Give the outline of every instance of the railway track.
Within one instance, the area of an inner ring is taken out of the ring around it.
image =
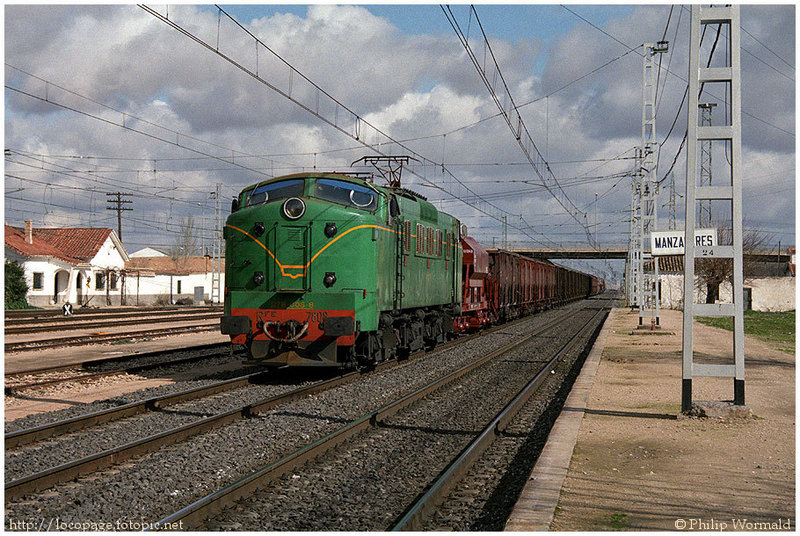
[[[119,366],[127,361],[139,363],[152,359],[157,360],[163,356],[168,356],[180,351],[187,351],[222,350],[230,347],[230,343],[210,343],[182,348],[181,350],[158,350],[130,355],[115,356],[64,365],[49,366],[34,368],[12,373],[6,373],[5,378],[6,383],[22,377],[67,371],[75,371],[79,373],[95,369],[102,369],[125,370]]]
[[[230,432],[225,432],[226,437],[229,433],[243,433],[249,437],[253,436],[257,437],[264,432],[259,432],[253,429],[253,425],[258,427],[266,425],[264,416],[275,414],[278,417],[281,413],[280,407],[287,406],[292,396],[295,400],[304,403],[314,403],[316,397],[308,397],[312,393],[322,394],[320,393],[339,391],[333,388],[334,382],[325,386],[323,381],[311,386],[304,386],[299,389],[292,389],[288,392],[280,396],[276,395],[234,407],[229,407],[225,412],[217,412],[209,416],[202,419],[195,419],[198,423],[192,423],[154,434],[145,441],[138,440],[130,441],[126,444],[124,449],[109,450],[94,454],[95,460],[86,459],[70,461],[69,464],[61,464],[62,466],[71,465],[71,467],[59,467],[60,474],[55,472],[48,476],[40,475],[35,479],[32,474],[24,476],[6,484],[7,509],[9,506],[9,502],[32,492],[33,490],[45,488],[65,479],[73,480],[78,475],[94,471],[102,467],[106,467],[119,461],[134,456],[138,456],[146,452],[151,452],[159,447],[157,441],[162,441],[161,446],[180,441],[182,445],[176,445],[169,450],[165,451],[159,451],[158,458],[165,457],[169,458],[171,450],[178,448],[179,451],[184,450],[183,441],[189,437],[195,437],[205,431],[220,427],[226,423],[230,425],[226,429],[231,428]],[[152,400],[147,401],[142,401],[137,408],[131,407],[130,410],[135,412],[148,411],[148,409],[141,410],[142,406],[146,408],[149,406],[154,413],[190,413],[197,410],[188,409],[184,410],[176,409],[173,411],[168,410],[168,407],[174,407],[173,403],[167,400],[160,401]],[[195,469],[202,469],[204,478],[208,478],[208,473],[214,474],[213,468],[205,467],[196,467],[196,463],[190,463],[187,467],[186,462],[179,462],[179,466],[183,468],[186,473],[183,478],[188,479],[192,478],[191,473],[196,472]],[[316,434],[313,432],[309,431],[302,434],[298,437],[293,438],[289,441],[275,439],[275,446],[280,446],[286,448],[296,444],[303,449],[302,438],[306,436],[306,433],[311,434],[312,439]],[[565,311],[557,314],[553,310],[554,316],[546,324],[552,329],[566,321],[575,312]],[[492,338],[484,335],[477,338],[471,347],[484,347],[497,345]],[[79,494],[84,493],[93,493],[88,489],[84,492],[78,490],[87,485],[91,488],[93,485],[100,485],[98,482],[107,478],[114,478],[113,474],[108,476],[100,478],[92,477],[87,483],[80,486],[74,492]],[[509,337],[511,333],[512,325],[508,324],[496,328],[494,337]],[[409,385],[421,381],[420,374],[412,369],[403,374],[411,374],[410,378],[414,378],[414,381],[405,380],[398,383],[405,385]],[[63,430],[58,430],[59,425],[56,424],[50,428],[51,431],[41,430],[37,433],[41,433],[46,434],[38,438],[30,435],[32,442],[51,434],[52,430],[56,430],[56,434],[67,433]],[[82,424],[76,425],[82,428],[99,424],[100,420],[91,425],[91,418],[105,419],[112,415],[113,412],[109,412],[108,416],[97,415],[88,419]],[[348,378],[334,378],[333,380],[342,382],[337,385],[343,386],[349,383],[354,383],[357,387],[361,382],[354,382],[355,376]],[[321,436],[331,435],[331,432],[323,432],[333,424],[337,420],[332,421],[326,416],[327,428],[322,428]],[[162,501],[160,508],[174,501],[175,494],[171,491],[166,501]],[[235,379],[238,381],[243,381],[257,383],[264,379],[256,376],[246,379]],[[217,433],[205,434],[202,437],[209,436],[202,441],[216,441]],[[365,397],[370,398],[365,391],[363,387],[347,388],[347,389],[362,393]],[[401,369],[414,363],[419,360],[411,360],[401,363],[401,367],[394,367]],[[245,455],[242,460],[237,459],[235,465],[251,463]],[[117,419],[119,415],[123,415],[129,409],[125,408],[120,410],[115,416],[110,417],[110,419]],[[280,427],[270,426],[271,433],[284,429]],[[203,487],[207,484],[200,484],[193,481],[191,488],[193,489],[199,486]],[[128,508],[134,504],[131,500],[126,500],[124,508]],[[443,347],[436,350],[433,354],[439,353],[448,349]],[[337,404],[332,404],[326,403],[325,407],[330,408],[337,407]],[[226,441],[227,446],[233,447],[237,442]],[[375,370],[380,377],[383,373],[384,369]],[[147,469],[143,467],[142,470],[152,471],[159,471],[155,468]],[[448,355],[454,356],[463,352],[451,352]],[[7,449],[15,447],[9,446],[8,440],[10,439],[7,435]],[[383,420],[377,417],[374,422],[380,422]],[[302,411],[298,415],[306,413],[301,410],[292,410],[295,411]],[[8,453],[7,455],[7,476],[8,474]],[[295,413],[287,413],[287,418]],[[159,462],[151,461],[150,463],[156,464]],[[24,501],[20,505],[29,504]],[[405,405],[412,404],[409,400]],[[239,425],[233,425],[237,422],[242,423]],[[541,328],[536,333],[542,333]],[[24,506],[15,507],[24,509]],[[45,479],[36,481],[41,477]],[[184,492],[174,491],[179,494]],[[453,356],[447,359],[455,359]],[[105,504],[105,498],[101,503]],[[206,452],[210,454],[213,450]],[[73,491],[66,493],[70,495]],[[431,360],[432,363],[438,360]],[[280,433],[290,433],[288,431]],[[157,439],[156,436],[162,436]],[[102,506],[96,506],[98,509]],[[245,474],[246,472],[238,474]]]
[[[426,491],[408,506],[404,514],[388,529],[392,531],[407,530],[419,531],[427,528],[426,523],[452,490],[463,478],[472,466],[497,438],[506,434],[513,420],[536,391],[548,377],[558,361],[586,330],[596,328],[594,321],[602,312],[608,313],[608,309],[600,308],[556,353],[547,363],[519,392],[448,465],[430,484]]]
[[[43,349],[115,342],[181,334],[215,331],[219,329],[218,323],[201,325],[172,327],[115,333],[95,333],[87,335],[60,337],[31,341],[5,342],[4,347],[6,352],[13,352],[30,351]]]
[[[104,365],[114,363],[113,359],[106,359],[93,362],[86,362],[78,366],[71,365],[65,366],[46,368],[35,371],[28,371],[6,376],[5,395],[12,395],[22,391],[73,383],[86,383],[107,377],[126,374],[135,374],[164,367],[191,364],[201,361],[229,355],[230,343],[220,343],[199,346],[187,349],[180,349],[181,354],[187,350],[199,353],[189,357],[139,364],[122,368],[113,368],[88,372],[86,368],[100,368]],[[173,355],[176,351],[160,351],[149,354],[128,355],[117,358],[118,362],[133,361],[139,361],[148,357]],[[15,381],[35,375],[47,375],[59,372],[58,376],[35,381]],[[211,354],[205,353],[206,350],[213,350]]]
[[[38,309],[5,311],[4,317],[6,326],[35,322],[42,323],[54,323],[77,320],[94,319],[123,318],[134,314],[141,316],[153,316],[215,312],[222,312],[222,306],[194,306],[156,307],[113,307],[91,308],[76,308],[72,316],[64,317],[60,309]]]
[[[96,329],[105,327],[129,325],[186,321],[219,319],[222,315],[221,311],[213,312],[199,311],[195,312],[178,314],[174,312],[149,314],[143,315],[133,313],[129,314],[120,314],[103,316],[99,318],[85,318],[75,319],[69,316],[69,320],[52,318],[42,322],[30,323],[32,322],[16,323],[11,325],[6,324],[5,335],[15,334],[38,333],[47,330],[56,330],[60,331],[78,329]]]
[[[301,398],[351,382],[363,376],[361,372],[350,372],[342,375],[244,405],[162,432],[140,439],[9,482],[5,486],[6,497],[16,497],[49,487],[53,485],[143,454],[238,420],[245,419]],[[283,369],[273,372],[259,372],[208,385],[130,403],[120,406],[31,428],[5,434],[5,448],[10,449],[52,437],[63,435],[151,411],[160,411],[164,408],[185,402],[244,387],[266,379]],[[467,340],[486,335],[482,333],[442,345],[426,355],[432,355],[449,349]],[[388,361],[376,365],[375,372],[384,371],[402,364],[406,361]],[[409,360],[417,359],[427,353],[422,350],[410,356]],[[495,327],[493,331],[512,328],[513,324]],[[151,368],[164,365],[154,364],[146,367]]]
[[[206,519],[269,485],[275,484],[286,476],[300,470],[308,462],[318,459],[349,441],[357,435],[371,429],[383,427],[394,416],[447,385],[478,369],[499,356],[507,354],[546,332],[561,325],[565,318],[559,318],[548,323],[522,339],[514,342],[399,398],[384,406],[348,423],[337,430],[293,452],[277,461],[257,470],[229,485],[214,492],[173,514],[158,521],[156,526],[181,524],[186,527],[202,527]],[[527,399],[523,395],[540,384],[549,374],[550,368],[563,353],[563,347],[512,402],[512,407],[516,408]],[[408,521],[405,517],[392,528],[416,528],[422,518],[417,512],[427,512],[432,503],[427,499],[411,506]],[[494,423],[505,422],[511,410],[504,410],[478,438],[486,437],[495,431]],[[447,482],[458,472],[448,470],[446,478],[437,480],[433,485],[441,489],[448,489],[439,482]],[[574,335],[564,348],[577,338],[580,332]],[[473,446],[467,451],[478,452]],[[431,497],[438,498],[440,494],[434,493]],[[383,460],[387,464],[391,464],[393,460]]]

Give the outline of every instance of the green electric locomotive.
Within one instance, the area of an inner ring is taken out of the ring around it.
[[[444,341],[453,328],[453,318],[460,313],[462,250],[460,244],[460,225],[458,219],[441,212],[421,196],[405,189],[379,186],[367,180],[343,174],[302,173],[267,180],[244,189],[235,201],[224,229],[226,245],[225,312],[221,322],[221,333],[230,335],[233,343],[246,346],[253,362],[274,366],[329,366],[348,367],[370,364]]]

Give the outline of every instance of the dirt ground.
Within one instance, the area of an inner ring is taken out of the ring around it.
[[[774,349],[755,339],[745,338],[746,402],[752,409],[753,418],[727,421],[716,419],[677,419],[681,397],[681,311],[661,311],[662,335],[633,334],[639,316],[624,309],[615,309],[608,321],[612,330],[605,347],[551,529],[559,530],[795,530],[795,356]],[[695,352],[710,360],[723,357],[732,362],[732,333],[695,323]],[[694,378],[693,400],[732,400],[733,380],[728,378]]]

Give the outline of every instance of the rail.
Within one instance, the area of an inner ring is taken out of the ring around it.
[[[293,470],[333,449],[357,433],[379,424],[387,418],[422,398],[477,368],[498,356],[510,351],[560,324],[570,315],[567,313],[541,326],[528,336],[503,347],[396,400],[349,423],[340,429],[312,442],[277,461],[261,468],[214,492],[171,515],[155,523],[153,527],[168,526],[180,522],[189,527],[197,526],[206,518]],[[256,412],[264,409],[254,408]]]
[[[445,498],[456,483],[464,476],[471,466],[498,436],[503,434],[508,425],[549,375],[550,370],[566,351],[572,347],[578,339],[601,313],[609,311],[604,307],[596,312],[557,352],[544,367],[496,416],[477,436],[448,466],[416,501],[410,505],[401,517],[389,530],[394,531],[407,530],[422,531],[424,522]]]

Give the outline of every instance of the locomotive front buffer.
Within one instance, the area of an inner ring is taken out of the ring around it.
[[[245,363],[275,366],[289,365],[320,366],[337,365],[337,348],[341,346],[350,346],[354,344],[357,327],[354,310],[276,309],[232,309],[230,316],[221,317],[221,333],[231,335],[232,343],[247,347],[252,358]]]

